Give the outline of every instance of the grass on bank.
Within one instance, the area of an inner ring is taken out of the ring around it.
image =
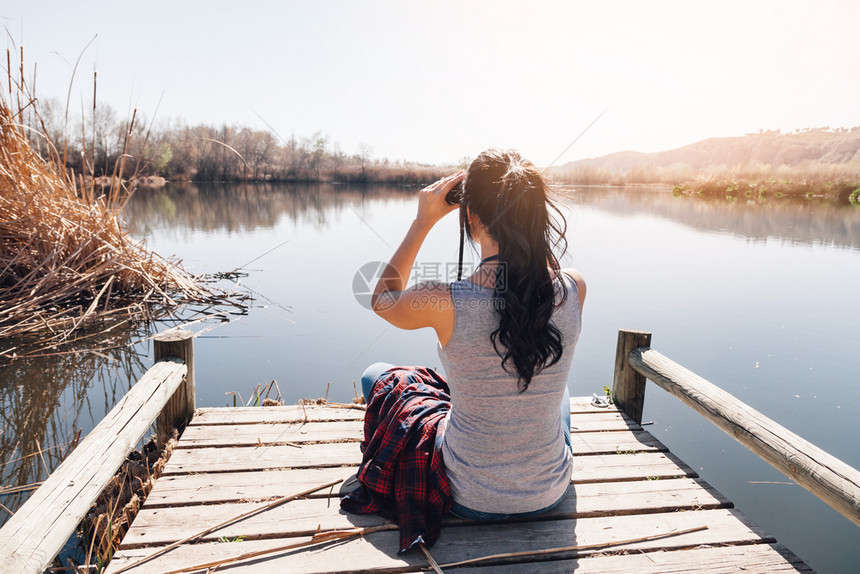
[[[733,168],[710,168],[697,171],[687,166],[638,168],[621,174],[591,167],[552,173],[553,180],[563,184],[628,186],[633,185],[671,185],[676,195],[698,195],[711,198],[740,198],[755,199],[790,197],[825,197],[855,204],[860,203],[860,193],[854,194],[860,187],[860,166],[849,164],[831,164],[810,162],[799,166],[746,165]]]
[[[674,195],[689,195],[693,194],[713,198],[724,198],[730,201],[740,198],[745,199],[761,199],[789,197],[801,197],[809,199],[820,197],[839,200],[854,204],[860,203],[860,180],[842,180],[832,181],[813,178],[789,179],[764,178],[760,179],[738,179],[726,177],[692,181],[673,187]]]

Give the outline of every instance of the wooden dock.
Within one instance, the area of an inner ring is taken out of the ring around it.
[[[476,523],[449,517],[430,555],[443,571],[556,573],[689,572],[812,572],[808,566],[733,508],[732,504],[648,432],[618,409],[593,407],[587,397],[571,400],[574,461],[573,479],[564,502],[543,516],[527,521]],[[107,573],[165,573],[261,551],[310,542],[315,533],[385,526],[390,523],[376,515],[352,515],[339,510],[339,497],[358,486],[352,479],[360,460],[363,411],[321,406],[198,408],[164,470],[110,564]],[[342,540],[283,550],[219,567],[216,572],[338,573],[351,572],[417,572],[431,569],[426,555],[416,550],[397,556],[398,536],[396,527]],[[127,567],[164,548],[278,498],[298,493],[338,479],[346,482],[301,499],[290,501],[215,530],[137,566]],[[452,564],[490,555],[516,552],[528,553],[459,566]],[[549,554],[536,553],[561,546],[578,548]]]

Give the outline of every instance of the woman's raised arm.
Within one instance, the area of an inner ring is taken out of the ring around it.
[[[447,294],[447,288],[444,284],[433,282],[419,284],[405,290],[411,268],[427,234],[440,219],[458,208],[445,202],[445,195],[457,183],[465,178],[465,173],[461,171],[441,179],[420,191],[417,215],[401,243],[383,270],[374,290],[371,302],[374,312],[395,326],[406,329],[415,329],[423,327],[436,327],[439,320],[438,314],[449,301],[442,301]]]

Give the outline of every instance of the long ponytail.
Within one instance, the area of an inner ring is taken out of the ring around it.
[[[472,236],[465,213],[467,207],[481,222],[500,247],[494,297],[499,326],[491,335],[491,341],[504,370],[516,376],[520,393],[527,389],[533,377],[559,360],[563,351],[562,333],[550,320],[556,304],[556,281],[561,268],[554,251],[565,252],[567,245],[565,238],[566,222],[561,212],[548,196],[549,188],[538,169],[514,151],[487,150],[477,157],[468,170],[461,207],[461,224],[471,240]],[[567,295],[566,290],[562,289],[561,305]]]

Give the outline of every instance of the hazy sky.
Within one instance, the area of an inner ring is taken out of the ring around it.
[[[82,56],[72,89],[72,110],[91,106],[93,69],[98,71],[98,99],[124,113],[134,105],[151,118],[163,93],[157,119],[181,118],[190,123],[237,124],[266,129],[265,119],[281,136],[307,136],[319,130],[353,154],[362,142],[370,143],[376,156],[438,163],[453,162],[492,146],[515,147],[540,166],[551,162],[604,108],[609,110],[558,163],[623,150],[660,151],[712,136],[740,135],[761,129],[860,125],[860,2],[733,1],[713,2],[502,2],[328,2],[181,1],[165,2],[2,0],[0,22],[7,28],[7,47],[23,44],[28,77],[37,61],[37,95],[65,98],[74,62],[93,36],[97,38]]]

